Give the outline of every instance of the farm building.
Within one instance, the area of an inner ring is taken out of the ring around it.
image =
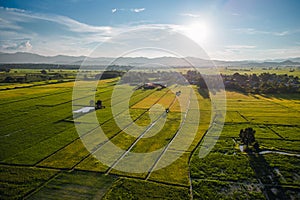
[[[157,88],[161,89],[166,88],[166,85],[164,85],[160,83],[156,83],[150,82],[151,83],[146,83],[141,86],[140,86],[136,89],[153,89]]]

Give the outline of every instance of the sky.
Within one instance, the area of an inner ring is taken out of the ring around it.
[[[169,38],[162,37],[162,31],[173,31],[186,36],[202,48],[211,59],[224,60],[264,60],[284,58],[300,57],[300,1],[296,0],[165,0],[161,1],[147,0],[62,0],[58,1],[48,0],[0,0],[0,52],[27,52],[50,56],[58,55],[87,56],[91,55],[100,44],[106,47],[98,52],[97,56],[108,57],[115,57],[121,55],[125,51],[131,48],[143,48],[152,44],[138,39],[141,35],[145,38],[166,47],[171,43]],[[185,51],[185,56],[198,56],[193,49]],[[155,57],[160,54],[144,54],[140,53],[138,56]],[[147,33],[140,31],[138,36],[135,30],[148,29]],[[170,37],[175,44],[180,43],[176,38]],[[114,39],[120,34],[127,37],[120,37],[124,40]],[[189,49],[186,44],[184,48]]]

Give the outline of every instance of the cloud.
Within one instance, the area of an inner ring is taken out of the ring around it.
[[[128,9],[122,8],[113,8],[112,11],[112,13],[114,13],[118,11],[124,11],[137,13],[142,12],[146,10],[145,8],[132,8]]]
[[[141,12],[145,10],[145,8],[134,8],[129,10],[132,12],[138,13]]]
[[[179,15],[183,16],[195,18],[199,18],[202,16],[198,14],[186,13],[182,13]]]
[[[273,34],[277,36],[283,36],[288,35],[291,33],[288,31],[284,31],[280,32],[274,32]]]
[[[0,11],[6,10],[8,15],[9,15],[10,19],[6,18],[6,23],[14,24],[15,25],[19,22],[24,22],[24,21],[28,22],[32,22],[34,20],[43,20],[52,22],[60,24],[67,27],[71,30],[75,32],[94,32],[105,31],[109,32],[111,28],[108,26],[93,26],[82,23],[72,19],[68,17],[57,15],[49,15],[38,13],[33,13],[23,10],[11,8],[6,8],[0,7]]]
[[[0,51],[7,52],[27,51],[47,55],[55,55],[59,54],[74,55],[88,55],[99,44],[123,32],[129,32],[128,37],[124,41],[124,46],[129,43],[137,48],[144,45],[143,38],[137,41],[134,29],[150,29],[148,34],[146,30],[144,37],[153,39],[146,45],[151,46],[152,42],[164,43],[170,35],[160,35],[158,31],[151,31],[151,29],[166,30],[173,30],[181,33],[186,28],[184,25],[172,24],[158,24],[147,21],[143,21],[136,23],[130,23],[121,25],[107,26],[94,26],[80,22],[65,16],[30,12],[12,8],[6,8],[0,7]],[[300,53],[299,47],[286,47],[286,49],[261,49],[253,45],[239,43],[220,47],[210,51],[213,58],[234,59],[242,59],[253,58],[264,59],[282,57],[292,57]],[[248,34],[271,34],[279,37],[299,32],[299,30],[290,30],[274,32],[259,30],[251,28],[242,28],[231,30],[239,33]],[[100,54],[104,56],[113,56],[123,51],[119,46],[123,44],[116,43],[114,49],[110,49],[108,44]],[[121,11],[134,13],[145,11],[140,8],[133,9],[113,8],[112,13]],[[189,13],[184,13],[180,15],[191,17],[199,17],[201,16]],[[43,29],[38,28],[39,24],[43,24]],[[115,41],[108,41],[107,43],[112,43]],[[176,44],[180,44],[179,40]]]
[[[30,51],[32,48],[32,46],[29,40],[25,39],[18,39],[14,40],[1,40],[0,43],[0,47],[1,51],[13,52],[18,51]]]
[[[5,7],[7,8],[1,7],[0,6],[1,9],[5,9],[7,11],[20,12],[29,12],[27,11],[26,11],[22,9],[13,8],[9,8]]]
[[[0,19],[0,30],[5,28],[5,30],[11,29],[12,30],[20,30],[21,28],[22,27],[15,24],[8,20],[1,18]]]
[[[232,29],[236,32],[246,34],[252,35],[259,34],[271,35],[278,36],[284,36],[289,35],[293,33],[298,32],[297,30],[295,31],[283,31],[279,32],[271,31],[258,30],[253,28],[239,28],[237,29]]]
[[[109,39],[114,36],[124,32],[130,32],[129,37],[126,41],[135,43],[134,36],[130,35],[137,29],[181,30],[180,25],[168,24],[155,24],[147,22],[130,23],[117,26],[94,26],[80,22],[65,16],[30,12],[23,10],[21,11],[17,9],[7,9],[2,7],[0,10],[0,22],[3,26],[0,27],[0,51],[8,52],[27,51],[47,55],[55,55],[59,54],[74,55],[87,55],[99,44]],[[145,9],[138,8],[135,10],[126,10],[129,12],[141,12]],[[43,29],[33,28],[31,27],[37,27],[41,24],[44,24]],[[123,11],[123,9],[114,8],[114,12]],[[156,38],[158,40],[164,40],[158,34]],[[109,56],[108,52],[103,52],[103,55]],[[144,44],[136,44],[140,46]]]
[[[225,47],[228,49],[251,49],[256,48],[256,46],[250,45],[229,45]]]
[[[86,53],[91,49],[95,47],[87,44],[92,44],[92,42],[102,42],[110,38],[113,34],[117,34],[119,32],[118,28],[113,28],[109,26],[94,26],[82,23],[70,18],[64,16],[36,13],[26,11],[17,9],[0,7],[0,50],[9,52],[28,51],[38,53],[50,54],[54,55],[59,54],[67,54],[74,53],[74,55]],[[40,26],[38,24],[45,24],[44,29],[33,29],[32,27]],[[32,43],[34,44],[34,48],[32,48]],[[56,29],[52,29],[54,25]],[[52,22],[50,23],[44,23],[46,22]],[[19,38],[27,38],[25,39],[21,39]]]

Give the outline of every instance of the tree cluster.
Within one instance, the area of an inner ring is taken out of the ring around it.
[[[300,91],[300,84],[298,76],[288,76],[287,74],[281,75],[267,73],[263,73],[258,75],[254,74],[249,75],[247,74],[242,74],[236,73],[232,75],[222,75],[225,87],[229,90],[233,90],[242,92],[247,93],[252,93],[257,94],[262,93],[266,94],[283,93],[295,93]]]

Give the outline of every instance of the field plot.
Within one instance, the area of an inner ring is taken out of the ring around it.
[[[106,191],[110,188],[112,184],[116,179],[116,178],[103,175],[104,174],[99,174],[91,172],[65,172],[60,174],[52,180],[44,187],[35,193],[31,195],[28,199],[84,199],[101,199],[105,195]]]
[[[163,89],[133,90],[135,86],[125,85],[120,86],[133,91],[129,101],[125,98],[126,91],[119,88],[113,91],[118,79],[111,79],[100,82],[97,91],[89,91],[82,97],[76,99],[73,108],[78,109],[89,105],[90,101],[101,99],[106,108],[75,116],[75,121],[72,114],[72,89],[74,82],[38,85],[26,88],[4,90],[0,91],[0,106],[2,110],[0,120],[5,126],[0,126],[1,145],[0,149],[1,199],[16,199],[25,197],[31,199],[56,199],[60,197],[75,199],[117,199],[139,198],[146,199],[190,199],[191,191],[194,199],[208,198],[213,199],[223,198],[226,192],[228,199],[239,198],[251,199],[280,198],[299,198],[300,174],[299,103],[299,96],[294,95],[291,100],[284,96],[247,95],[234,92],[227,92],[227,113],[222,133],[212,151],[203,160],[198,157],[200,142],[208,129],[211,120],[210,99],[201,95],[197,88],[178,85]],[[250,127],[256,130],[255,136],[260,148],[260,154],[249,154],[241,152],[238,141],[239,130]],[[131,167],[145,169],[143,172],[125,171]],[[97,159],[104,156],[111,161],[106,165]],[[112,92],[118,92],[115,100],[111,99]],[[90,83],[82,81],[82,89]],[[147,157],[145,153],[154,153]],[[142,154],[135,158],[134,154]],[[175,95],[179,90],[181,95]],[[194,121],[199,118],[199,123]],[[81,131],[78,136],[77,130]],[[95,92],[95,97],[91,94]]]
[[[299,128],[300,120],[298,107],[293,105],[299,103],[299,95],[293,95],[289,100],[288,96],[281,96],[280,99],[275,96],[247,95],[233,92],[227,92],[227,114],[225,123],[222,133],[212,151],[205,157],[201,159],[198,156],[198,149],[193,155],[190,166],[194,199],[277,199],[298,199],[300,194],[299,177],[300,156],[299,141],[300,137]],[[239,145],[239,131],[248,127],[252,127],[256,132],[255,137],[259,145],[259,153],[251,153],[242,152]]]
[[[173,186],[166,185],[144,181],[129,179],[121,179],[116,182],[115,183],[109,191],[104,198],[105,199],[161,199],[190,199],[189,192],[188,188],[184,188]]]
[[[128,188],[133,190],[133,196],[143,197],[150,199],[157,198],[186,199],[190,198],[188,166],[190,154],[208,127],[209,119],[201,121],[200,126],[203,128],[198,129],[198,124],[190,124],[193,117],[198,117],[195,113],[198,105],[206,108],[210,101],[204,99],[195,91],[196,96],[189,95],[192,88],[184,86],[171,86],[172,90],[168,89],[137,90],[133,92],[126,109],[112,113],[112,106],[121,106],[126,100],[124,90],[113,91],[117,79],[101,81],[93,98],[93,91],[89,91],[83,96],[75,100],[74,110],[88,105],[91,99],[101,99],[106,108],[76,116],[76,123],[80,123],[82,132],[80,136],[84,143],[80,139],[74,125],[72,113],[72,88],[74,84],[70,82],[47,85],[31,85],[27,88],[12,89],[1,91],[0,105],[2,109],[0,121],[6,125],[1,127],[0,135],[2,143],[0,160],[2,164],[1,175],[1,198],[19,198],[26,197],[30,199],[54,199],[61,197],[76,199],[97,198],[113,199],[117,195],[121,198],[127,197],[124,191]],[[131,173],[115,170],[99,161],[89,151],[93,152],[95,156],[103,150],[108,142],[123,150],[122,154],[107,154],[108,157],[112,156],[116,166],[131,161],[122,158],[123,151],[137,153],[158,152],[144,173]],[[191,140],[192,144],[189,149],[189,143],[185,142],[184,137],[177,135],[183,123],[187,125],[183,132],[196,131],[195,138]],[[165,158],[176,156],[175,162],[165,168],[159,169],[164,163]],[[182,140],[185,144],[181,146],[172,144],[177,140]],[[137,180],[120,178],[117,182],[116,176],[138,178]],[[80,82],[83,92],[89,82]],[[206,109],[201,117],[205,119],[210,113]],[[111,96],[114,92],[118,92],[116,100],[112,101]],[[149,194],[142,195],[142,190],[148,188]],[[133,90],[134,86],[124,85],[127,89]],[[180,91],[181,95],[175,95],[175,91]],[[165,112],[168,107],[171,113]],[[26,185],[27,180],[33,183]],[[123,187],[115,187],[122,183]],[[117,122],[123,120],[123,125]],[[20,178],[29,174],[27,178]],[[137,185],[143,186],[137,189]],[[156,192],[159,187],[160,193]],[[102,131],[104,135],[99,134]]]
[[[25,196],[34,190],[45,182],[52,177],[58,173],[58,170],[43,169],[39,169],[30,167],[22,167],[10,166],[0,165],[0,182],[1,186],[0,193],[1,199],[19,199]]]

